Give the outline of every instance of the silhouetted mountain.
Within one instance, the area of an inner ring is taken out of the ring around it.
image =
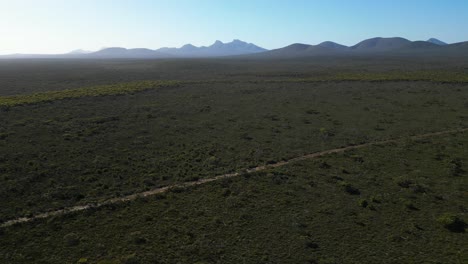
[[[430,42],[424,41],[413,41],[415,42],[410,42],[410,43],[400,48],[402,49],[436,49],[440,47],[439,45]]]
[[[254,57],[263,58],[294,58],[303,57],[326,56],[341,56],[366,55],[364,56],[379,55],[406,56],[468,56],[468,42],[450,44],[442,46],[426,41],[415,41],[413,42],[403,38],[396,37],[394,38],[373,38],[362,41],[352,47],[348,47],[343,45],[328,41],[315,45],[301,44],[297,43],[281,48],[253,55]]]
[[[453,49],[460,48],[464,49],[468,48],[468,41],[464,41],[466,42],[462,42],[445,45],[449,48]]]
[[[348,47],[334,42],[328,41],[326,41],[316,45],[319,46],[327,48],[343,50],[350,48]]]
[[[386,38],[376,37],[378,38],[373,38],[362,41],[355,45],[349,48],[360,52],[380,52],[398,49],[410,44],[412,42],[403,38],[398,37],[390,38]]]
[[[283,48],[273,50],[257,54],[257,56],[262,57],[295,57],[306,56],[307,52],[307,50],[312,46],[310,45],[298,43],[296,43],[290,45]]]
[[[207,49],[211,49],[214,53],[230,55],[243,54],[248,54],[262,52],[266,51],[266,49],[257,46],[251,43],[247,43],[236,39],[229,43],[223,43],[219,41],[218,41]]]
[[[191,44],[187,44],[179,48],[170,48],[166,47],[158,49],[157,51],[167,54],[174,55],[176,56],[185,53],[187,53],[195,51],[198,48]]]
[[[269,51],[257,54],[257,57],[300,57],[321,56],[344,54],[349,48],[346,46],[336,43],[330,41],[326,41],[321,43],[317,45],[312,45],[297,43],[282,48]]]
[[[249,54],[257,53],[266,51],[266,50],[251,43],[247,43],[239,40],[234,40],[228,43],[224,43],[218,40],[210,46],[206,47],[196,47],[190,44],[185,45],[180,48],[163,48],[156,50],[164,53],[179,57],[214,57],[227,56]]]
[[[183,46],[179,49],[181,50],[186,51],[193,51],[197,49],[197,47],[191,44],[187,44]]]
[[[111,59],[115,58],[142,59],[171,58],[182,58],[205,57],[216,57],[249,54],[257,53],[266,51],[266,49],[257,46],[251,43],[244,42],[239,40],[234,40],[226,44],[218,40],[215,43],[207,47],[197,47],[190,44],[186,44],[180,48],[161,48],[157,50],[153,50],[144,48],[128,49],[120,47],[116,47],[104,48],[95,52],[89,52],[81,50],[76,50],[69,53],[52,55],[44,54],[13,54],[0,56],[0,58],[88,58]]]
[[[468,42],[463,42],[444,45],[434,43],[436,39],[431,39],[427,41],[410,41],[406,39],[398,37],[390,38],[382,38],[378,37],[365,40],[360,42],[353,46],[349,47],[330,41],[326,41],[316,45],[312,45],[297,43],[281,48],[268,51],[251,43],[247,43],[239,40],[234,40],[228,43],[224,43],[218,40],[210,46],[197,47],[191,44],[187,44],[179,48],[161,48],[157,50],[145,49],[146,48],[128,49],[119,47],[107,48],[94,52],[87,53],[84,51],[79,50],[65,54],[50,55],[38,54],[16,54],[0,56],[1,59],[60,58],[101,59],[147,59],[170,58],[198,58],[209,57],[240,56],[246,58],[295,58],[321,56],[351,56],[355,55],[362,56],[384,55],[399,56],[463,56],[468,57]]]
[[[312,45],[305,44],[299,43],[295,43],[293,44],[292,44],[283,48],[281,48],[282,50],[293,51],[304,51],[311,47]],[[278,48],[277,50],[279,50]]]
[[[435,38],[431,38],[427,40],[427,42],[442,46],[447,45],[448,45],[448,44],[442,41]]]

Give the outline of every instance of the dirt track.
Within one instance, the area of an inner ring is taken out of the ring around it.
[[[107,200],[103,202],[84,205],[75,206],[53,211],[41,213],[30,217],[23,217],[7,221],[1,224],[0,227],[5,227],[20,223],[29,222],[38,219],[46,218],[59,215],[62,215],[73,212],[81,211],[93,208],[98,208],[106,205],[118,203],[135,200],[140,197],[146,197],[165,192],[173,188],[185,188],[203,184],[223,179],[235,177],[247,173],[251,173],[265,170],[270,168],[274,168],[286,165],[295,162],[315,158],[334,153],[339,153],[374,145],[380,145],[398,142],[407,139],[413,140],[436,136],[463,132],[468,131],[468,127],[463,129],[442,131],[417,135],[403,138],[386,140],[367,143],[339,148],[332,149],[305,155],[288,160],[279,162],[272,164],[260,166],[246,170],[242,173],[234,173],[220,175],[210,178],[201,179],[196,181],[187,182],[159,188],[122,197],[118,197]]]

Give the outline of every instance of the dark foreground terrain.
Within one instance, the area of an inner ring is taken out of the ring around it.
[[[456,132],[416,139],[409,136],[468,128],[468,65],[462,60],[354,57],[283,60],[230,60],[88,61],[44,60],[0,61],[0,222],[75,206],[93,204],[161,187],[204,179],[227,173],[239,172],[241,176],[187,188],[172,188],[167,192],[131,201],[9,226],[0,227],[0,262],[5,263],[462,263],[468,262],[467,211],[468,133]],[[394,143],[371,146],[296,162],[255,173],[245,173],[246,169],[279,162],[314,152],[396,138]]]

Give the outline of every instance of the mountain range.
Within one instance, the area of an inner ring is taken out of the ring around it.
[[[0,58],[67,58],[100,59],[149,59],[172,58],[190,58],[213,57],[217,57],[243,55],[263,52],[268,51],[251,43],[244,42],[236,39],[228,43],[224,43],[218,40],[210,46],[197,47],[188,43],[180,48],[162,48],[154,50],[145,48],[140,48],[128,49],[120,47],[114,47],[104,48],[98,51],[93,52],[81,50],[77,50],[64,54],[49,55],[41,54],[16,54],[0,56]]]
[[[179,48],[162,48],[154,50],[143,48],[126,49],[121,47],[115,47],[105,48],[94,52],[82,50],[77,50],[64,54],[49,55],[39,54],[16,54],[0,56],[0,58],[68,58],[91,59],[151,59],[174,58],[205,58],[214,57],[237,56],[259,58],[277,58],[323,56],[340,56],[357,54],[361,54],[424,55],[468,55],[468,42],[464,42],[449,44],[434,38],[431,38],[426,41],[411,41],[407,39],[399,37],[385,38],[379,37],[364,40],[352,46],[345,46],[328,40],[317,45],[313,45],[297,43],[281,48],[272,50],[267,50],[254,44],[245,42],[237,39],[228,43],[224,43],[218,40],[210,46],[197,47],[191,44],[187,44]]]
[[[256,57],[268,58],[270,57],[275,58],[325,56],[363,55],[367,55],[371,54],[376,55],[420,55],[432,56],[436,55],[457,56],[461,55],[468,56],[468,42],[463,42],[451,44],[446,43],[434,38],[424,41],[411,41],[407,39],[398,37],[386,38],[378,37],[364,40],[352,46],[346,46],[336,43],[328,41],[316,45],[312,45],[297,43],[281,48],[257,54]]]

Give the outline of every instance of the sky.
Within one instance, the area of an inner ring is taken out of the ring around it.
[[[375,37],[403,37],[412,40],[425,40],[434,37],[449,43],[468,41],[468,0],[213,0],[13,0],[0,0],[0,54],[25,53],[64,53],[75,49],[96,50],[106,47],[147,48],[156,49],[162,47],[179,47],[188,43],[198,46],[209,46],[216,40],[227,42],[238,39],[255,44],[268,49],[280,48],[293,43],[317,44],[324,41],[333,41],[346,45],[352,45],[364,39]]]

